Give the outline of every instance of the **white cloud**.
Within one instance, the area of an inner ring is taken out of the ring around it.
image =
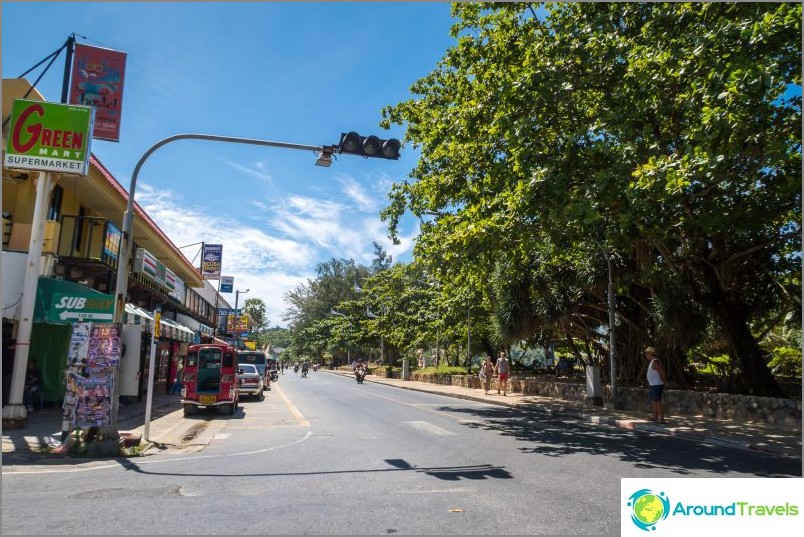
[[[261,298],[266,305],[266,313],[271,325],[284,326],[284,294],[313,277],[316,264],[334,258],[350,258],[361,264],[370,264],[373,257],[373,241],[379,243],[397,261],[410,250],[418,230],[414,229],[409,236],[400,237],[401,245],[393,245],[387,237],[387,227],[379,218],[380,195],[386,196],[388,178],[384,177],[366,187],[351,178],[343,177],[338,180],[346,196],[337,200],[291,195],[270,203],[251,199],[250,205],[259,208],[259,213],[271,215],[261,219],[245,213],[233,218],[210,214],[205,210],[184,205],[175,192],[156,189],[146,183],[141,184],[136,200],[178,247],[202,242],[223,244],[223,273],[234,277],[236,290],[251,290],[240,297],[240,307],[247,298]],[[197,264],[201,244],[181,249],[187,258]],[[235,294],[222,296],[234,307]],[[270,182],[270,175],[264,172],[264,177]]]

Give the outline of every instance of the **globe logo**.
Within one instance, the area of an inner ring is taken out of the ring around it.
[[[639,528],[645,531],[656,530],[655,526],[658,522],[667,518],[670,510],[670,502],[663,491],[657,494],[648,489],[641,489],[630,496],[627,504],[631,509],[631,518],[633,523]]]

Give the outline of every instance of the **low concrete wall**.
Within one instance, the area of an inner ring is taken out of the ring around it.
[[[738,423],[763,423],[781,425],[801,431],[801,401],[790,399],[783,399],[719,393],[666,389],[663,398],[666,414],[671,415],[700,415],[710,418],[731,420]],[[510,378],[512,392],[550,397],[561,399],[585,401],[586,397],[586,382],[568,380],[519,377]],[[647,388],[619,387],[620,400],[623,404],[623,409],[650,415],[650,406]],[[416,381],[478,389],[482,388],[478,377],[467,375],[423,375],[412,371],[411,379]],[[610,401],[610,386],[603,386],[603,396],[606,401]],[[385,377],[385,369],[377,369],[373,374]]]

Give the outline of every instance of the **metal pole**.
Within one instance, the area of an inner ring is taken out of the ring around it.
[[[615,344],[616,340],[615,335],[615,307],[614,294],[613,273],[611,256],[606,252],[608,271],[608,288],[607,292],[608,296],[609,332],[610,360],[610,374],[611,378],[610,382],[612,402],[613,408],[617,409],[620,408],[618,394],[616,356]]]
[[[74,51],[75,35],[73,32],[68,38],[65,44],[66,48],[66,54],[61,99],[61,103],[67,103],[69,95],[69,83],[71,75],[71,65]]]
[[[234,334],[235,342],[235,348],[238,348],[237,344],[239,340],[238,333],[238,328],[239,319],[238,304],[240,291],[236,289],[236,296],[234,316],[235,317],[233,325]]]
[[[143,436],[144,440],[150,440],[149,434],[152,409],[153,392],[154,388],[155,366],[155,360],[160,330],[161,313],[160,309],[153,310],[153,323],[151,345],[149,356],[149,371],[147,385],[147,389],[145,418]]]
[[[471,373],[471,335],[470,320],[471,322],[470,315],[471,307],[469,304],[467,307],[467,371]]]

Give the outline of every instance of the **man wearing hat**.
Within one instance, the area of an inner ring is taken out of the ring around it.
[[[665,424],[662,397],[665,380],[665,374],[661,363],[656,356],[656,351],[654,347],[647,347],[644,352],[645,354],[645,359],[648,363],[647,374],[647,378],[649,386],[649,394],[653,416],[653,421],[660,424]]]

